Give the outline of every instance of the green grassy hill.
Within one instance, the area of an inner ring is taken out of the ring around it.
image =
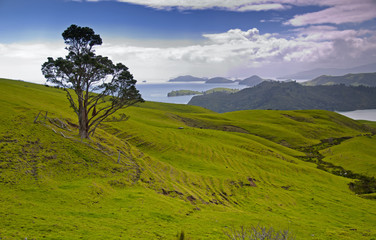
[[[123,111],[131,117],[127,122],[105,123],[92,139],[81,141],[78,136],[77,123],[73,112],[69,107],[63,90],[24,82],[2,79],[0,83],[0,114],[0,239],[176,239],[177,232],[184,231],[188,239],[225,239],[223,232],[226,228],[253,225],[271,226],[275,229],[289,229],[296,234],[297,239],[376,239],[376,200],[362,198],[350,190],[348,184],[354,180],[320,170],[314,162],[303,161],[310,153],[307,149],[322,143],[324,139],[351,137],[352,142],[374,141],[374,137],[368,138],[373,130],[362,123],[328,111],[243,111],[220,114],[195,106],[147,102]],[[329,145],[333,152],[348,141],[344,141],[339,145]],[[364,164],[371,166],[374,159],[370,154]],[[343,164],[345,169],[353,166]],[[372,169],[366,174],[375,174]]]
[[[322,151],[323,155],[325,156],[324,160],[343,167],[353,172],[363,174],[372,177],[376,177],[376,158],[375,160],[376,152],[376,136],[365,136],[354,139],[350,139],[346,141],[339,145],[323,150]]]
[[[333,76],[323,75],[318,77],[314,79],[303,83],[303,85],[309,86],[326,85],[344,84],[348,86],[359,86],[361,85],[371,87],[376,87],[376,73],[372,72],[374,73],[364,73],[352,74],[348,74],[341,76]]]

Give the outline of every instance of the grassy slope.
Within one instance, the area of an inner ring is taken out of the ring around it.
[[[343,167],[348,170],[350,170],[355,173],[359,173],[367,176],[376,177],[376,140],[376,136],[365,136],[357,138],[354,139],[350,139],[339,145],[321,151],[325,157],[323,160]]]
[[[1,105],[0,136],[0,216],[0,237],[4,239],[37,238],[76,239],[81,237],[85,239],[173,239],[178,231],[183,230],[193,239],[222,239],[225,226],[236,226],[259,223],[277,228],[290,228],[301,239],[365,239],[376,238],[376,231],[372,228],[376,222],[376,202],[358,197],[349,190],[347,184],[349,180],[316,169],[314,164],[303,162],[294,157],[304,154],[285,146],[294,147],[315,144],[326,138],[360,135],[364,133],[361,124],[334,113],[323,111],[247,111],[217,114],[198,107],[148,102],[124,111],[132,117],[127,122],[106,124],[97,133],[92,142],[78,143],[75,129],[63,130],[43,119],[44,124],[32,124],[36,114],[41,110],[49,111],[49,118],[67,119],[75,123],[75,117],[68,105],[63,91],[23,82],[0,80],[0,101]],[[118,164],[118,150],[124,151]],[[74,139],[64,138],[60,132]],[[101,152],[92,147],[101,146]],[[252,187],[249,177],[257,187]]]
[[[374,128],[375,130],[376,128],[376,122],[374,121],[360,120],[357,121],[359,122],[369,126],[370,127]]]

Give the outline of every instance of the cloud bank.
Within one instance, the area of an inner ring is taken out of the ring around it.
[[[158,48],[138,47],[123,45],[114,45],[110,43],[97,51],[119,61],[128,62],[136,68],[148,70],[153,68],[142,68],[139,63],[144,66],[158,62],[163,69],[171,67],[168,72],[178,74],[197,74],[205,76],[228,75],[235,68],[249,69],[267,67],[274,64],[287,66],[297,64],[315,65],[325,63],[341,65],[351,65],[355,62],[361,64],[362,60],[372,61],[376,56],[376,33],[371,31],[339,30],[335,27],[323,26],[311,26],[311,27],[296,29],[294,37],[285,38],[276,34],[260,34],[258,29],[254,28],[244,31],[235,28],[223,33],[202,35],[207,40],[202,44],[181,47],[165,48]],[[136,73],[146,77],[147,73]],[[165,74],[166,79],[169,74]]]
[[[0,44],[0,57],[1,75],[0,77],[4,78],[17,79],[41,83],[45,82],[44,78],[41,73],[41,65],[46,61],[49,56],[55,57],[64,56],[66,55],[65,47],[64,43],[56,42],[47,43],[43,42],[37,43],[22,43]]]
[[[108,56],[115,62],[121,62],[127,65],[138,80],[159,81],[165,81],[172,77],[188,74],[199,76],[212,77],[216,76],[243,77],[253,74],[260,74],[267,77],[287,74],[300,68],[331,67],[345,67],[376,62],[376,31],[372,29],[362,29],[354,26],[359,23],[376,18],[376,0],[325,0],[196,0],[187,1],[179,0],[118,0],[118,1],[142,5],[162,10],[177,8],[182,10],[193,9],[219,9],[231,11],[261,11],[276,10],[281,11],[296,6],[320,6],[321,10],[293,16],[283,24],[290,30],[282,35],[275,33],[262,33],[256,28],[251,28],[247,30],[233,29],[223,32],[202,35],[202,41],[190,44],[160,40],[158,44],[139,43],[135,45],[135,38],[131,41],[125,39],[121,42],[110,39],[104,39],[104,45],[97,48],[97,53]],[[24,43],[0,44],[0,57],[1,77],[21,79],[37,82],[44,82],[40,69],[41,65],[49,56],[55,57],[67,55],[62,42],[39,42],[35,43]],[[262,20],[265,22],[269,21],[282,22],[282,18]],[[344,27],[339,24],[352,23]]]
[[[246,77],[246,74],[261,73],[254,70],[263,71],[271,76],[284,74],[286,70],[300,66],[346,66],[373,62],[376,58],[376,32],[369,30],[340,30],[333,26],[309,26],[294,29],[289,37],[269,33],[261,34],[258,29],[254,28],[244,31],[237,29],[231,29],[226,32],[211,34],[203,34],[204,40],[199,44],[192,44],[183,46],[167,47],[152,47],[116,42],[109,39],[104,41],[104,45],[97,47],[97,54],[108,56],[115,62],[121,62],[127,65],[138,80],[159,81],[165,81],[174,76],[186,74],[211,77],[217,76]],[[34,43],[0,44],[0,64],[3,68],[2,77],[15,78],[43,82],[43,77],[40,72],[40,66],[50,56],[57,57],[66,55],[64,44],[60,43]],[[22,66],[22,72],[18,69]],[[280,65],[280,69],[274,67]]]

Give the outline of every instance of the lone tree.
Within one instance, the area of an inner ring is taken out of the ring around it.
[[[42,65],[42,72],[48,82],[63,88],[66,92],[70,105],[78,116],[79,128],[79,133],[82,138],[87,138],[94,133],[99,124],[105,121],[115,121],[126,120],[127,118],[124,114],[111,120],[106,119],[120,109],[133,105],[138,102],[143,102],[141,95],[135,86],[136,82],[126,66],[121,63],[114,64],[109,58],[100,55],[96,55],[93,47],[102,44],[102,38],[89,27],[80,27],[76,25],[71,25],[62,34],[67,47],[66,48],[69,52],[65,58],[60,57],[56,59],[49,57],[47,62]]]

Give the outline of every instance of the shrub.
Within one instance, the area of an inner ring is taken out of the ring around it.
[[[227,239],[236,240],[294,240],[295,236],[288,230],[284,230],[278,231],[275,230],[271,227],[269,228],[257,225],[258,226],[253,226],[247,227],[241,226],[239,230],[234,228],[230,229],[228,229],[223,233],[229,238]]]

